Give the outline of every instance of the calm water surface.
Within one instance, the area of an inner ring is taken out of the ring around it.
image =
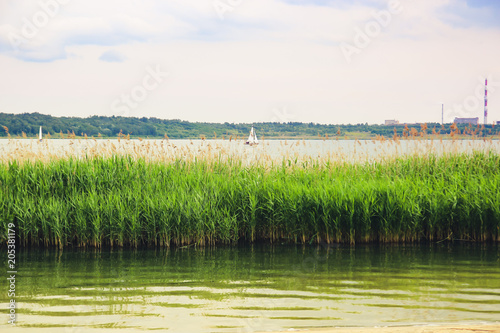
[[[62,251],[25,250],[18,253],[18,277],[16,289],[19,325],[26,327],[78,327],[83,331],[87,328],[131,328],[145,330],[166,328],[170,332],[245,332],[299,328],[343,326],[374,326],[446,323],[479,323],[500,321],[500,245],[441,244],[410,246],[266,246],[262,245],[197,249],[193,247],[167,250],[68,250]],[[6,293],[1,292],[0,302],[8,302]],[[6,316],[7,312],[3,306],[1,312]]]
[[[422,155],[478,151],[495,151],[500,154],[500,140],[489,141],[477,140],[401,140],[396,143],[394,141],[356,140],[264,140],[257,146],[246,146],[242,140],[168,140],[113,140],[101,139],[97,140],[87,139],[72,140],[66,139],[45,139],[41,144],[38,140],[26,139],[2,139],[0,143],[0,158],[15,159],[21,157],[61,156],[68,155],[83,158],[87,155],[116,154],[138,154],[144,156],[173,157],[195,157],[205,155],[209,155],[213,157],[223,157],[232,156],[253,161],[264,159],[268,157],[275,160],[303,158],[325,158],[346,161],[368,161],[385,157],[409,154],[418,154]]]

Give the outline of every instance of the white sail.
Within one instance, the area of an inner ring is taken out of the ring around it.
[[[246,140],[246,144],[253,145],[254,145],[258,144],[258,140],[254,129],[252,126],[250,133],[250,134],[247,141]]]
[[[253,140],[254,144],[258,144],[258,141],[255,130],[254,130],[252,126],[253,138]]]
[[[39,133],[39,141],[42,141],[42,126],[40,126]]]
[[[253,142],[253,128],[252,126],[252,130],[251,130],[247,141],[248,143]]]

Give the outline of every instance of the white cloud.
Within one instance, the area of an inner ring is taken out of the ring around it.
[[[500,79],[500,46],[492,41],[500,39],[500,29],[478,25],[461,26],[451,23],[446,14],[456,17],[464,3],[457,0],[417,1],[401,0],[403,11],[393,17],[389,25],[347,64],[339,48],[339,42],[352,41],[356,27],[363,29],[366,23],[373,19],[373,12],[386,8],[386,1],[366,2],[337,6],[292,4],[275,0],[244,0],[221,20],[212,6],[212,1],[186,0],[105,1],[89,0],[80,3],[72,0],[28,44],[16,52],[9,46],[8,33],[22,28],[23,18],[32,16],[39,8],[37,1],[0,3],[9,10],[9,15],[0,15],[0,70],[4,78],[0,82],[0,110],[7,112],[37,111],[59,115],[109,114],[111,101],[141,82],[146,67],[158,64],[173,74],[135,110],[132,115],[187,119],[193,121],[254,121],[271,118],[273,108],[284,106],[297,116],[296,121],[334,123],[382,122],[384,118],[396,118],[402,121],[427,121],[439,119],[441,102],[450,105],[462,102],[467,95],[473,93],[479,76],[492,74]],[[490,96],[492,118],[500,118],[500,89]],[[111,63],[102,60],[124,60]]]
[[[100,60],[108,62],[122,62],[127,58],[120,53],[115,50],[109,50],[105,52],[99,57],[99,61]]]

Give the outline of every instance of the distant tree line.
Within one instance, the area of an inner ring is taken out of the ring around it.
[[[316,138],[354,136],[365,138],[379,136],[390,138],[396,136],[421,136],[427,134],[456,134],[482,137],[500,134],[499,126],[488,125],[448,124],[429,123],[425,124],[372,125],[366,124],[328,125],[323,124],[292,122],[282,123],[276,122],[254,123],[211,123],[182,121],[177,119],[169,120],[154,118],[147,118],[94,116],[86,118],[70,117],[55,117],[38,113],[30,113],[16,114],[0,113],[0,124],[3,128],[0,132],[0,136],[24,137],[37,136],[41,125],[45,136],[48,132],[52,136],[57,137],[61,133],[66,137],[70,135],[96,137],[115,137],[121,135],[129,135],[133,137],[146,137],[155,138],[167,136],[172,139],[192,139],[236,136],[243,137],[248,135],[251,126],[255,127],[259,137],[278,138]]]

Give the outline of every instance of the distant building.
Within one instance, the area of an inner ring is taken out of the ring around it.
[[[454,121],[455,124],[468,124],[477,125],[479,121],[479,119],[478,117],[472,118],[460,118],[456,117]]]
[[[394,125],[399,124],[399,121],[397,120],[385,120],[385,124],[386,126],[389,125]]]

